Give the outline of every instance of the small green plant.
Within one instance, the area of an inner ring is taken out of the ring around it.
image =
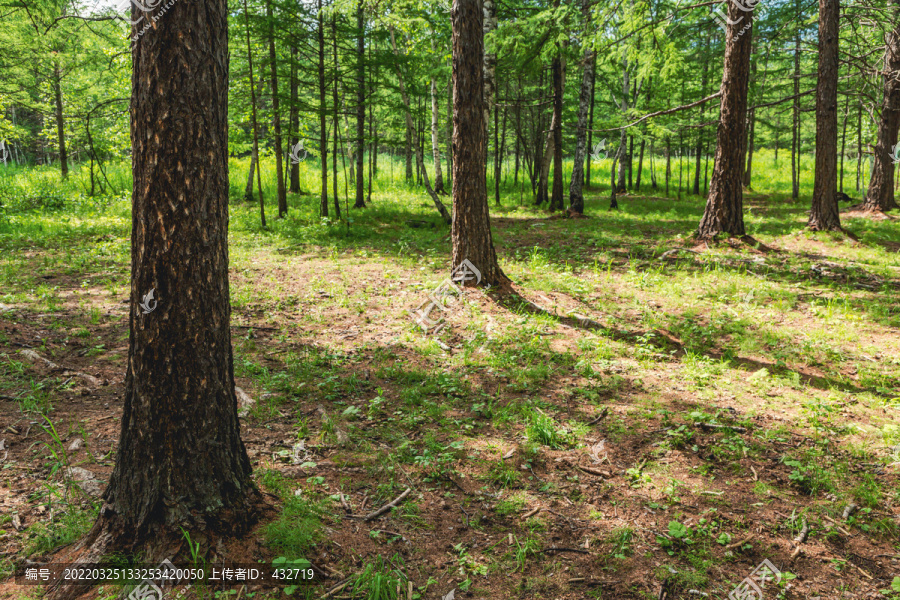
[[[528,440],[534,443],[538,443],[549,447],[555,449],[565,446],[569,443],[569,436],[565,430],[559,427],[556,421],[551,417],[538,410],[530,416],[526,428],[526,435]]]
[[[632,549],[632,544],[634,536],[634,530],[629,527],[624,527],[613,530],[610,540],[613,545],[612,552],[615,559],[624,559],[631,555]]]
[[[364,569],[357,575],[352,584],[353,597],[368,600],[399,600],[406,589],[408,580],[405,574],[393,565],[403,565],[402,556],[394,554],[389,565],[383,557],[379,556],[373,561],[366,564]]]
[[[668,528],[668,536],[657,536],[657,541],[667,552],[671,557],[678,549],[694,544],[693,534],[695,534],[691,528],[677,521],[670,521]]]

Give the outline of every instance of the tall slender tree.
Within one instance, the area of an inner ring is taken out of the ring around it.
[[[591,0],[582,0],[582,16],[584,24],[583,42],[584,46],[584,55],[582,63],[582,81],[580,91],[576,135],[576,144],[573,167],[569,191],[569,210],[574,213],[580,214],[584,212],[583,183],[587,140],[588,117],[592,102],[592,95],[594,88],[594,76],[595,52],[593,48],[591,17]]]
[[[356,163],[356,187],[355,208],[362,208],[366,206],[364,196],[364,176],[363,172],[365,141],[365,113],[366,101],[365,52],[365,20],[363,0],[357,0],[357,62],[356,66],[357,72],[356,139],[356,149],[355,153]]]
[[[840,6],[839,0],[819,0],[819,23],[818,42],[819,58],[817,80],[816,115],[816,145],[814,190],[808,225],[812,230],[841,230],[837,196],[838,174],[837,169],[838,105],[838,76],[839,62],[838,49]]]
[[[271,74],[271,82],[273,117],[273,128],[275,148],[276,172],[276,183],[279,218],[283,218],[288,213],[283,165],[283,145],[281,125],[281,115],[279,107],[278,68],[275,40],[274,21],[271,0],[266,1],[266,11],[268,32],[269,65]]]

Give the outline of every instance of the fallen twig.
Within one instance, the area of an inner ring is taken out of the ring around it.
[[[796,544],[803,544],[806,540],[810,530],[807,520],[803,518],[801,530],[798,535],[793,541]]]
[[[542,509],[540,506],[529,511],[522,516],[522,520],[526,520],[531,517],[539,513]]]
[[[586,550],[574,548],[562,547],[551,547],[540,551],[543,552],[567,552],[583,554],[590,554],[590,552]]]
[[[754,538],[753,534],[749,534],[743,539],[738,542],[726,545],[725,548],[727,550],[740,547],[749,542]]]
[[[843,512],[842,520],[845,521],[859,508],[857,504],[851,503],[847,505],[847,506]]]
[[[591,421],[586,424],[589,425],[593,425],[599,422],[605,418],[608,414],[609,413],[609,409],[610,408],[606,407],[601,411],[600,415]]]
[[[365,516],[363,520],[368,521],[377,518],[395,507],[407,497],[412,489],[408,487],[407,489],[391,502],[383,506],[377,510]]]

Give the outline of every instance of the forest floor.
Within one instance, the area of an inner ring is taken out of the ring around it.
[[[293,591],[293,597],[316,598],[349,579],[332,597],[392,599],[424,598],[526,599],[628,599],[725,598],[767,558],[782,574],[764,588],[765,598],[900,598],[900,370],[899,231],[894,221],[844,217],[857,238],[805,232],[806,206],[754,193],[746,201],[748,229],[762,247],[736,242],[697,248],[690,237],[703,208],[703,199],[625,196],[614,213],[598,193],[588,198],[586,219],[565,219],[525,206],[492,207],[497,255],[522,296],[547,310],[539,315],[477,288],[445,315],[445,329],[425,336],[412,315],[448,273],[449,236],[422,196],[411,191],[378,195],[367,210],[355,210],[350,230],[313,217],[311,196],[291,197],[292,216],[260,231],[253,206],[233,205],[230,249],[236,383],[254,400],[241,429],[259,483],[276,506],[275,516],[246,539],[219,551],[218,561],[270,564],[279,557],[309,559],[318,569],[315,583]],[[111,470],[119,432],[128,346],[130,205],[122,202],[13,215],[0,240],[0,576],[81,536],[97,514],[97,498]],[[192,587],[184,598],[277,598],[284,590]],[[0,585],[0,598],[38,598],[41,588],[18,586],[10,579]],[[359,519],[407,490],[412,490],[390,513],[369,521]],[[114,598],[129,590],[105,585],[85,597]],[[597,322],[593,327],[573,327],[573,312]]]

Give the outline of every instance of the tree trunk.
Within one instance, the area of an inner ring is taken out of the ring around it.
[[[471,262],[481,273],[481,285],[505,285],[508,281],[499,266],[492,239],[485,178],[483,177],[485,161],[484,89],[482,55],[484,47],[483,14],[479,0],[454,0],[451,9],[452,30],[453,116],[453,172],[452,183],[453,213],[451,234],[452,242],[451,268],[454,272],[465,259]],[[474,287],[478,282],[474,278],[457,283]]]
[[[256,158],[256,174],[261,220],[261,227],[266,228],[266,221],[263,196],[261,184],[259,144],[258,143],[259,132],[257,115],[256,98],[253,81],[253,65],[250,36],[249,16],[247,6],[247,0],[244,0],[244,10],[247,46],[247,55],[249,70],[249,78],[251,97],[251,110],[253,133],[253,154]],[[260,74],[261,81],[264,76]]]
[[[451,216],[438,196],[431,187],[427,171],[424,168],[421,148],[417,145],[416,160],[423,173],[423,183],[437,210],[446,224],[452,224]],[[411,137],[414,126],[409,101],[399,63],[395,63],[401,97],[405,110],[407,140]],[[390,37],[393,51],[395,56],[399,56],[394,33],[393,27],[390,27]],[[484,162],[483,157],[478,167],[481,173],[480,180],[484,182],[483,174]],[[478,71],[481,72],[481,59],[480,54],[477,59],[478,63]],[[454,173],[453,178],[453,184],[456,185],[456,177]],[[456,168],[454,157],[452,169]],[[477,105],[477,99],[471,101]],[[479,32],[480,30],[480,16],[479,18]],[[477,98],[482,98],[480,93]],[[486,187],[483,188],[486,195]],[[481,185],[486,186],[486,182]],[[481,47],[483,48],[483,39]]]
[[[554,148],[554,142],[555,138],[554,133],[557,125],[555,110],[551,119],[550,128],[547,132],[546,139],[546,146],[543,154],[541,158],[539,182],[538,187],[538,195],[535,204],[539,205],[543,202],[549,200],[548,189],[549,191],[549,183],[550,167],[555,153]]]
[[[563,210],[563,194],[562,149],[562,117],[563,95],[563,78],[560,50],[553,61],[554,107],[554,113],[553,120],[555,124],[552,130],[554,143],[553,164],[553,185],[549,208],[552,212],[558,209]]]
[[[134,48],[131,111],[133,194],[129,349],[120,440],[113,470],[97,522],[83,541],[90,556],[114,550],[141,551],[146,561],[157,561],[181,541],[182,527],[198,540],[207,535],[241,535],[252,522],[252,503],[257,496],[251,477],[252,467],[240,435],[231,346],[228,270],[228,4],[223,0],[202,3],[175,3],[164,27],[141,39]]]
[[[54,64],[53,84],[55,107],[55,113],[61,177],[65,180],[68,176],[68,160],[64,128],[63,101],[61,87],[61,76],[58,63]]]
[[[837,196],[837,143],[838,129],[837,102],[839,58],[838,53],[839,22],[840,8],[839,0],[819,0],[819,21],[818,44],[819,53],[816,107],[816,136],[815,177],[811,211],[808,223],[809,228],[816,231],[841,229]]]
[[[435,171],[435,182],[434,187],[435,193],[441,194],[445,193],[441,163],[439,140],[439,119],[438,110],[439,112],[436,83],[432,78],[431,85],[431,111],[432,115],[431,126],[432,151]]]
[[[272,13],[271,0],[267,0],[266,5],[267,16],[269,23],[268,38],[270,67],[271,71],[271,82],[273,113],[275,152],[277,185],[278,213],[279,218],[283,218],[288,212],[282,159],[283,153],[281,126],[281,116],[279,108],[277,69],[277,61],[274,36],[274,27],[272,21],[273,17]]]
[[[328,199],[328,141],[326,92],[325,65],[325,47],[324,26],[322,8],[322,0],[317,0],[318,63],[319,103],[320,148],[321,174],[320,217],[328,217],[329,212]]]
[[[411,181],[414,176],[413,172],[412,151],[412,139],[414,128],[414,126],[406,129],[405,136],[405,165],[406,169],[405,174],[405,178],[407,182]]]
[[[296,47],[292,46],[290,50],[291,56],[290,85],[289,134],[289,144],[292,150],[299,142],[299,116],[298,93],[299,82],[297,75],[297,57],[298,51]],[[300,193],[299,172],[299,164],[291,162],[289,178],[289,193]]]
[[[335,217],[339,222],[341,219],[341,210],[339,198],[339,184],[337,172],[338,149],[339,135],[339,91],[338,91],[340,75],[339,58],[337,40],[337,14],[332,12],[332,43],[333,73],[332,100],[333,140],[332,141],[332,172],[333,200],[335,212]]]
[[[487,42],[489,34],[497,28],[498,22],[496,15],[496,6],[494,0],[483,0],[483,21],[484,45],[483,54],[484,100],[483,108],[484,112],[485,142],[485,160],[486,166],[488,157],[487,150],[487,144],[489,139],[488,130],[491,119],[491,112],[495,109],[494,105],[496,94],[496,72],[497,54],[488,47]]]
[[[583,214],[584,210],[583,184],[585,180],[584,167],[587,153],[588,131],[588,120],[592,105],[592,98],[594,87],[594,71],[595,53],[591,45],[585,41],[582,77],[579,99],[574,160],[569,192],[569,210],[574,213]],[[584,32],[590,31],[591,21],[590,0],[582,0],[582,17],[584,21]]]
[[[590,94],[590,105],[588,123],[588,132],[585,173],[585,187],[589,189],[591,185],[591,154],[593,147],[593,134],[594,114],[595,98],[596,76],[596,52],[594,52],[594,59],[591,67],[593,76]]]
[[[364,165],[365,131],[365,106],[366,102],[365,85],[365,23],[362,0],[357,0],[357,78],[356,135],[356,196],[354,208],[362,208],[366,206],[364,196]]]
[[[710,239],[721,233],[741,236],[745,233],[742,209],[742,148],[745,141],[746,118],[748,95],[753,12],[743,12],[737,3],[728,3],[729,24],[727,28],[719,122],[717,133],[717,147],[709,193],[704,213],[699,225],[697,235],[698,239]]]
[[[843,194],[844,167],[844,163],[846,148],[846,140],[847,128],[849,117],[849,106],[850,96],[847,94],[845,102],[845,115],[843,125],[840,159],[839,176],[839,191]]]
[[[900,126],[900,1],[895,0],[895,25],[886,42],[886,51],[884,75],[884,90],[881,117],[878,123],[877,141],[874,153],[874,161],[864,205],[865,209],[871,211],[886,211],[898,207],[894,193],[894,158],[897,154],[898,130]]]
[[[792,199],[796,201],[799,196],[799,163],[800,159],[799,155],[800,149],[799,145],[800,141],[800,101],[799,97],[800,73],[800,34],[799,27],[795,36],[794,55],[793,89],[794,93],[792,124],[792,155],[791,159],[792,169]],[[798,16],[801,12],[799,6],[799,0],[796,0]]]
[[[642,172],[646,140],[646,139],[642,137],[639,150],[639,159],[638,163],[636,179],[635,184],[635,191],[639,191],[641,184],[641,176]]]
[[[751,189],[752,181],[752,169],[753,157],[755,149],[755,135],[756,113],[755,109],[750,109],[749,114],[749,131],[747,151],[746,166],[743,177],[743,184],[747,189]]]
[[[616,186],[618,192],[626,192],[626,169],[624,157],[627,141],[626,130],[622,129],[620,136],[620,147],[624,148],[623,153],[618,153],[618,180]],[[623,81],[622,100],[620,108],[623,115],[623,119],[627,120],[630,88],[628,70],[628,62],[626,57],[623,61]]]
[[[858,104],[857,141],[857,155],[856,188],[857,194],[860,190],[861,184],[862,156],[863,158],[862,137],[862,103]]]
[[[253,185],[255,177],[255,171],[257,160],[257,150],[255,146],[251,153],[251,161],[247,180],[246,184],[244,197],[245,201],[250,202],[254,201],[253,194]]]

